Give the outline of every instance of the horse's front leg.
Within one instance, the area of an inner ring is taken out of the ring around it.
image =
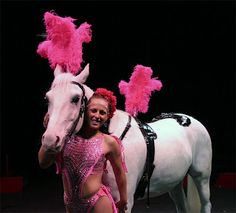
[[[175,204],[176,209],[177,213],[186,213],[190,212],[188,210],[188,205],[187,201],[183,187],[182,182],[181,182],[173,188],[169,193],[169,194],[171,198]]]
[[[134,206],[134,197],[136,186],[137,185],[129,181],[128,182],[127,190],[128,196],[128,206],[127,204],[128,209],[127,209],[126,213],[131,213],[132,209]]]

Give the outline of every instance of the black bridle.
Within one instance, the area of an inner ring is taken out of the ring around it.
[[[83,95],[82,93],[81,103],[80,110],[78,116],[72,125],[72,126],[67,135],[68,137],[72,137],[71,136],[76,128],[77,125],[80,119],[81,117],[82,119],[83,114],[84,114],[87,102],[87,98],[85,94],[85,90],[82,84],[79,83],[75,81],[72,81],[71,83],[76,85],[79,86],[82,91]]]

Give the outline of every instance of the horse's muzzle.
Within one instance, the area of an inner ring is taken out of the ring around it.
[[[52,152],[56,152],[56,153],[61,151],[62,147],[62,141],[60,137],[58,136],[48,135],[50,134],[44,134],[42,137],[42,146],[48,151]]]

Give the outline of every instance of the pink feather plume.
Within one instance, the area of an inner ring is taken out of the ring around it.
[[[46,28],[47,37],[45,41],[41,42],[38,46],[37,52],[40,56],[49,60],[50,67],[54,70],[58,63],[64,70],[73,73],[75,76],[81,69],[81,63],[83,62],[82,55],[83,55],[82,46],[83,42],[87,43],[91,42],[92,32],[90,28],[92,26],[86,22],[82,23],[77,29],[74,23],[75,19],[68,17],[64,18],[60,17],[55,14],[47,11],[44,15],[44,20]]]
[[[152,91],[156,90],[160,91],[161,87],[162,89],[162,84],[160,80],[155,80],[158,78],[151,78],[153,72],[151,68],[140,65],[136,65],[130,79],[130,82],[128,83],[124,81],[120,81],[119,85],[120,93],[125,96],[126,100],[125,101],[125,108],[126,112],[127,112],[134,116],[137,116],[138,112],[146,113],[148,109],[148,106],[150,98]]]

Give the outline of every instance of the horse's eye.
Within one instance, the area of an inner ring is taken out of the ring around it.
[[[75,96],[71,99],[71,103],[77,104],[80,98],[79,96]]]

